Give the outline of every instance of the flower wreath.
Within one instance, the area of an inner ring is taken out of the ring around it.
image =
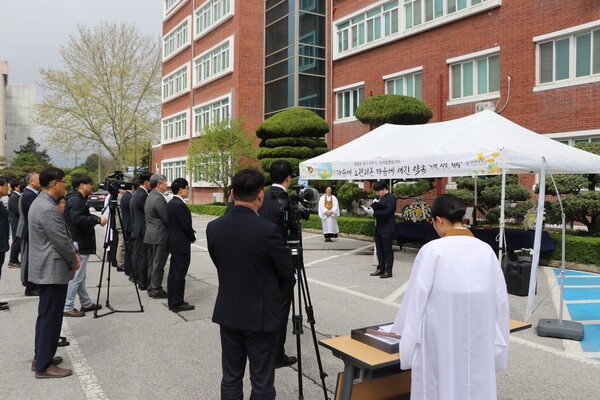
[[[415,199],[413,203],[405,207],[403,211],[403,216],[405,220],[415,222],[427,221],[431,220],[431,210],[429,206],[425,203],[424,199],[419,197]]]

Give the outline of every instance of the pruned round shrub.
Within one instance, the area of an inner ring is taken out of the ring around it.
[[[325,135],[329,131],[329,127],[326,121],[315,113],[307,109],[301,108],[292,108],[276,114],[266,119],[263,123],[259,125],[256,131],[257,137],[261,139],[265,139],[285,137],[310,137],[319,138]]]
[[[432,111],[426,104],[414,97],[399,95],[375,95],[366,99],[356,110],[355,116],[361,123],[378,126],[388,123],[403,125],[426,124],[433,116]]]
[[[294,174],[298,174],[299,169],[298,164],[299,164],[301,160],[297,158],[263,158],[261,161],[261,165],[263,170],[265,171],[269,171],[272,163],[278,160],[284,160],[290,162],[294,170]]]
[[[308,138],[296,137],[283,137],[277,138],[268,139],[261,141],[261,147],[268,147],[272,148],[281,146],[310,147],[308,148],[322,147],[326,148],[327,144],[324,140]]]

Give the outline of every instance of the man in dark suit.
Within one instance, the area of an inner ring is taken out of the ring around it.
[[[150,186],[149,180],[152,174],[148,172],[142,172],[139,177],[140,185],[133,196],[130,202],[130,212],[132,228],[131,235],[133,242],[133,250],[132,267],[136,274],[136,282],[141,290],[147,290],[148,286],[148,252],[146,244],[144,244],[144,238],[146,230],[146,223],[144,213],[144,208]]]
[[[5,197],[8,193],[8,181],[5,177],[0,175],[0,276],[1,278],[1,269],[4,262],[5,257],[5,253],[9,250],[9,217],[8,212],[4,206],[3,202],[1,199],[4,195]],[[8,311],[9,307],[7,302],[0,302],[0,311]]]
[[[191,245],[196,239],[195,231],[192,226],[192,220],[191,213],[184,200],[188,196],[189,188],[189,184],[187,180],[183,178],[177,178],[171,184],[171,189],[174,196],[167,205],[168,231],[168,250],[171,255],[171,259],[167,282],[168,304],[170,310],[174,312],[193,310],[195,307],[184,301],[185,285],[185,279],[190,263]]]
[[[282,215],[280,210],[283,205],[277,199],[278,196],[286,191],[291,181],[293,170],[291,165],[288,161],[282,160],[278,160],[273,163],[270,168],[270,177],[273,183],[269,189],[265,192],[263,205],[258,211],[259,215],[269,221],[274,223],[279,227],[284,239],[284,245],[286,244],[285,239],[286,234]],[[279,339],[276,357],[276,368],[290,366],[297,362],[297,358],[293,356],[289,356],[285,354],[285,344],[287,335],[289,316],[293,294],[293,284],[282,293],[282,317],[281,324],[279,328]]]
[[[41,188],[39,180],[39,172],[29,172],[26,176],[25,180],[27,185],[19,201],[19,220],[17,228],[17,234],[21,239],[21,279],[25,288],[25,296],[37,296],[39,292],[37,286],[29,280],[28,267],[29,246],[28,239],[28,215],[30,206],[38,195]]]
[[[392,247],[393,236],[395,235],[395,221],[396,199],[388,190],[388,186],[385,181],[381,180],[374,184],[373,188],[377,196],[371,207],[372,213],[376,219],[376,226],[374,239],[377,253],[378,263],[376,271],[370,274],[372,276],[378,276],[381,278],[391,278],[394,259]]]
[[[208,224],[206,233],[209,253],[217,269],[219,284],[212,320],[220,325],[223,377],[221,383],[221,400],[243,399],[243,378],[247,359],[249,359],[252,388],[251,399],[275,400],[274,369],[279,327],[282,319],[280,298],[282,289],[291,286],[293,281],[293,269],[289,250],[285,247],[282,235],[276,225],[258,216],[257,212],[263,201],[264,176],[255,169],[246,169],[237,173],[232,180],[232,189],[235,205],[230,212]]]
[[[167,242],[168,238],[167,205],[166,200],[163,194],[167,189],[166,176],[159,174],[153,174],[150,179],[150,185],[151,189],[144,206],[144,213],[146,221],[146,230],[144,238],[144,242],[148,247],[148,276],[149,282],[148,295],[153,298],[160,299],[167,298],[167,293],[163,290],[162,285],[164,274],[164,269],[168,257]]]
[[[134,182],[131,190],[125,190],[124,194],[122,195],[119,203],[121,212],[122,224],[122,228],[125,244],[124,271],[126,275],[132,277],[132,243],[131,236],[132,226],[131,221],[130,202],[136,189],[139,185],[139,183]]]
[[[29,209],[29,239],[30,243],[29,266],[29,274],[31,281],[39,285],[39,303],[35,331],[35,341],[34,360],[31,367],[35,370],[35,378],[61,378],[72,374],[72,370],[57,367],[63,361],[62,357],[55,357],[63,318],[63,311],[67,290],[67,285],[73,273],[79,268],[80,258],[76,252],[67,230],[62,214],[56,205],[56,200],[64,195],[66,186],[64,171],[54,167],[48,167],[39,173],[39,180],[43,190],[36,198]]]
[[[12,243],[10,249],[10,255],[8,264],[9,268],[20,268],[19,256],[21,248],[21,240],[16,234],[19,218],[19,202],[22,192],[25,187],[24,183],[17,180],[15,180],[10,183],[11,188],[11,192],[9,196],[8,207],[9,220],[10,224],[10,229],[12,236]]]

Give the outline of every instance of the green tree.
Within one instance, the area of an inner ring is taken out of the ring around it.
[[[95,172],[98,170],[99,163],[99,159],[100,159],[99,155],[94,153],[89,155],[81,166],[84,169],[90,172],[90,173]]]
[[[160,129],[161,57],[160,42],[157,38],[140,34],[139,29],[133,24],[103,22],[92,30],[79,24],[76,34],[70,35],[68,43],[59,50],[61,66],[57,68],[41,69],[43,96],[42,102],[36,106],[35,120],[48,134],[51,142],[66,152],[70,152],[100,145],[114,159],[117,170],[126,165],[126,150],[132,146],[135,140],[157,140]]]
[[[298,174],[298,165],[301,161],[315,157],[328,151],[326,143],[322,138],[329,130],[329,126],[325,120],[312,111],[302,108],[293,108],[278,113],[267,119],[255,129],[258,138],[262,139],[257,156],[270,183],[269,172],[272,163],[281,159],[289,161],[294,169],[294,173]]]
[[[243,121],[234,119],[216,122],[204,128],[202,135],[191,140],[188,150],[188,168],[196,178],[195,180],[208,182],[220,188],[223,192],[225,202],[230,197],[230,181],[234,174],[241,169],[255,166],[255,157],[256,147],[252,136],[243,127]]]
[[[4,169],[2,173],[7,179],[11,180],[15,179],[20,180],[24,179],[27,173],[31,171],[36,171],[38,172],[48,166],[41,163],[34,153],[23,153],[17,154],[17,156],[9,167]]]
[[[566,175],[562,174],[553,176],[560,194],[564,209],[566,221],[572,223],[577,222],[586,226],[590,234],[596,236],[600,235],[600,192],[596,191],[596,187],[600,182],[598,174],[576,175]],[[550,223],[561,223],[561,212],[559,203],[555,201],[545,202],[545,220]],[[600,143],[583,143],[575,146],[576,147],[600,156]],[[550,195],[557,195],[556,190],[552,181],[552,177],[548,175],[545,182],[546,188],[546,193]],[[539,192],[539,188],[537,185],[534,191]]]
[[[351,212],[353,208],[354,202],[363,199],[367,198],[368,192],[363,191],[356,183],[351,182],[347,182],[342,185],[338,188],[336,196],[341,208]]]
[[[479,176],[477,179],[477,210],[487,218],[488,222],[497,223],[500,215],[501,193],[502,189],[501,176]],[[471,177],[462,177],[457,180],[457,189],[447,191],[460,198],[464,205],[469,206],[474,206],[474,200],[475,180]],[[515,202],[524,202],[531,198],[531,194],[522,186],[518,182],[518,177],[515,175],[506,175],[506,188],[505,195],[507,200],[511,200]],[[533,203],[527,202],[514,207],[505,207],[505,218],[511,218],[522,219]]]
[[[39,163],[45,167],[51,165],[51,159],[48,154],[46,149],[40,150],[40,144],[36,142],[32,137],[28,137],[26,143],[20,146],[18,150],[13,150],[17,156],[24,154],[28,154],[32,155],[37,159]]]
[[[428,179],[418,179],[413,182],[409,183],[402,182],[396,183],[393,187],[393,195],[396,197],[415,197],[420,196],[427,192],[433,188],[432,180]]]
[[[368,98],[360,104],[355,113],[356,118],[362,123],[374,126],[379,126],[388,123],[403,125],[425,124],[431,119],[433,115],[432,111],[425,103],[414,97],[399,95],[375,95]]]

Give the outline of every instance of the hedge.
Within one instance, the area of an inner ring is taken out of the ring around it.
[[[565,240],[565,261],[580,264],[585,264],[598,265],[600,253],[600,238],[596,237],[586,237],[566,235]],[[561,252],[562,234],[559,232],[549,232],[550,236],[556,243],[556,249],[547,257],[553,260],[561,260],[562,256]]]
[[[598,265],[600,252],[600,238],[596,237],[586,237],[567,235],[565,239],[565,258],[567,262],[581,264]],[[343,233],[367,236],[373,236],[375,227],[373,218],[362,218],[339,216],[338,223],[341,232]],[[200,214],[222,216],[227,206],[190,204],[188,206],[193,213]],[[551,237],[556,243],[556,249],[552,252],[548,254],[544,254],[542,258],[548,258],[554,260],[561,260],[561,232],[549,232]],[[302,227],[321,230],[322,226],[320,218],[315,214],[311,214],[308,221],[302,221]]]
[[[298,137],[282,137],[280,138],[275,138],[262,140],[259,145],[261,147],[266,147],[273,148],[282,146],[307,147],[311,148],[320,147],[327,147],[327,143],[323,140],[319,139],[306,138]]]
[[[280,146],[282,147],[270,148],[259,148],[257,155],[257,159],[270,158],[298,158],[307,159],[313,157],[313,149],[306,147],[302,147]]]
[[[226,206],[206,204],[187,204],[191,212],[198,214],[210,215],[221,216],[225,213]]]
[[[291,158],[283,157],[281,158],[264,158],[261,160],[261,164],[263,171],[269,171],[272,163],[279,160],[284,160],[290,162],[294,170],[294,174],[298,175],[299,171],[299,167],[298,164],[303,160],[296,158]]]
[[[325,120],[315,113],[307,109],[301,108],[293,108],[278,113],[270,117],[258,126],[256,132],[257,137],[261,139],[266,139],[284,137],[313,137],[318,138],[324,136],[329,130],[329,126]]]

